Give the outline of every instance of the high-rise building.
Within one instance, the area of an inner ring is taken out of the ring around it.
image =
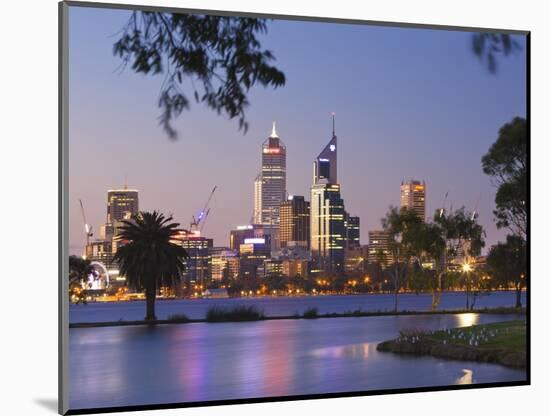
[[[333,114],[333,127],[332,138],[315,160],[313,165],[313,184],[311,188],[310,217],[310,242],[312,257],[312,272],[327,271],[343,271],[344,259],[344,250],[346,243],[345,214],[344,203],[340,193],[340,186],[337,182],[337,138],[335,134]]]
[[[254,221],[259,224],[279,225],[279,210],[281,203],[285,200],[286,192],[286,148],[284,144],[277,135],[275,123],[274,121],[271,135],[266,139],[262,145],[262,156],[261,171],[254,183]]]
[[[401,183],[400,192],[400,204],[401,208],[406,208],[413,211],[425,222],[426,208],[426,186],[424,181],[412,180]]]
[[[260,172],[256,177],[254,184],[254,200],[253,223],[255,224],[262,224],[262,176]]]
[[[139,210],[138,190],[129,190],[125,185],[124,189],[112,190],[108,190],[107,213],[107,223],[111,224],[128,218],[133,215],[137,214]]]
[[[360,218],[357,216],[350,216],[346,211],[345,216],[346,242],[346,249],[354,249],[360,247]]]
[[[231,280],[237,278],[239,274],[239,259],[238,252],[225,247],[214,247],[209,249],[210,261],[210,279],[213,281]]]
[[[275,225],[252,224],[250,225],[241,225],[230,231],[230,249],[235,250],[239,250],[241,244],[244,244],[246,239],[264,239],[266,246],[271,250],[275,251],[279,249],[279,227]]]
[[[310,224],[309,212],[310,210],[310,203],[305,200],[303,196],[290,196],[281,204],[280,211],[280,224],[279,231],[280,247],[285,248],[290,241],[298,242],[309,248],[310,230],[309,231]]]
[[[390,266],[393,262],[393,252],[391,248],[390,235],[385,230],[373,230],[368,233],[369,237],[368,252],[368,262],[371,264],[377,263],[384,267]]]
[[[210,261],[210,255],[209,251],[213,246],[213,239],[206,238],[201,236],[198,234],[190,234],[182,238],[181,243],[183,247],[186,251],[189,257],[186,261],[186,269],[184,278],[190,282],[203,284],[207,280]]]

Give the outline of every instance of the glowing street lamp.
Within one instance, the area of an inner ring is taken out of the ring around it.
[[[472,271],[472,267],[471,264],[467,263],[464,263],[462,266],[462,271],[465,272],[470,272]]]

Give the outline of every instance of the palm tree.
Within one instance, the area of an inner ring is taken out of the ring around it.
[[[178,223],[172,222],[173,216],[166,217],[157,211],[151,212],[141,212],[128,220],[124,220],[122,225],[119,229],[118,239],[124,243],[118,248],[114,259],[118,264],[120,273],[126,277],[128,285],[135,290],[145,290],[146,302],[146,321],[156,320],[155,309],[155,300],[157,288],[162,285],[170,285],[181,278],[186,266],[185,261],[189,256],[183,247],[175,242],[176,235],[181,231]]]

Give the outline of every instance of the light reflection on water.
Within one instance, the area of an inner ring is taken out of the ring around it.
[[[456,380],[455,384],[461,385],[466,384],[472,384],[473,382],[473,371],[469,369],[462,369],[463,375]]]
[[[517,319],[514,315],[493,315],[461,314],[463,315],[397,316],[303,320],[282,320],[241,323],[163,325],[151,328],[140,326],[70,329],[70,408],[82,408],[214,400],[386,389],[519,380],[525,379],[525,372],[492,364],[468,363],[425,357],[404,356],[378,352],[376,346],[378,342],[396,337],[401,329],[413,328],[430,330],[463,326],[469,323],[481,323]]]
[[[479,321],[479,314],[473,313],[462,313],[464,314],[459,314],[457,315],[459,323],[457,326],[461,327],[465,327],[475,325],[477,325]]]

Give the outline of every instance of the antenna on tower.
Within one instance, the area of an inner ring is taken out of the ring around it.
[[[332,112],[332,136],[335,137],[335,112]]]

